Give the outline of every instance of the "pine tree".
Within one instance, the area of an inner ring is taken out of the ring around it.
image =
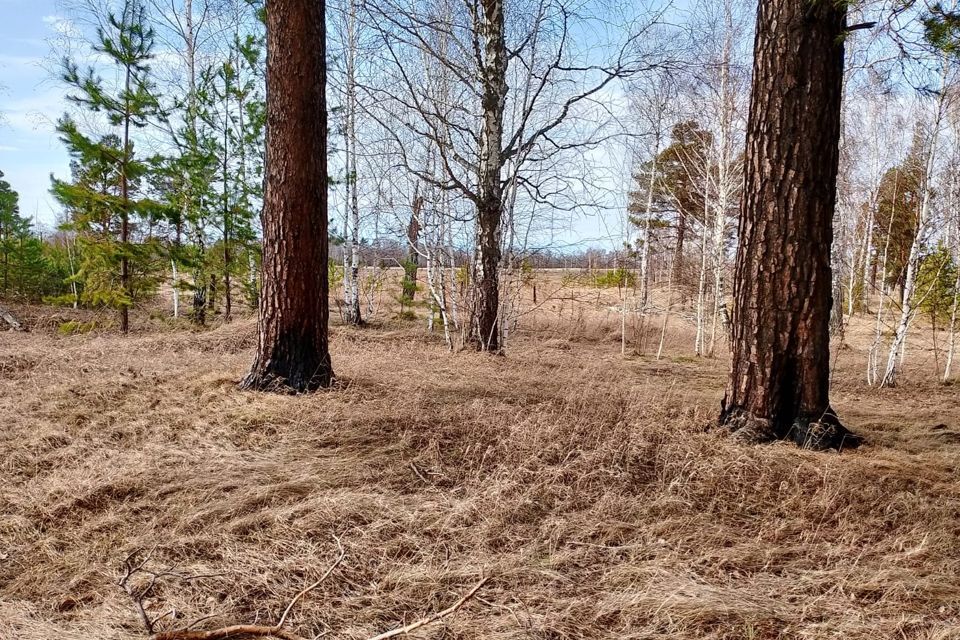
[[[129,331],[129,309],[140,295],[153,286],[150,264],[156,250],[152,243],[134,242],[136,222],[149,218],[157,209],[156,203],[142,196],[140,189],[150,166],[136,156],[132,137],[134,130],[146,127],[158,106],[152,91],[149,62],[153,56],[153,31],[147,23],[146,11],[138,0],[126,0],[119,15],[108,13],[104,26],[98,29],[94,50],[104,55],[120,72],[118,82],[108,84],[90,68],[83,72],[73,60],[65,59],[63,81],[75,90],[67,99],[83,108],[101,114],[118,133],[97,140],[84,133],[72,118],[64,115],[56,128],[82,174],[88,162],[96,163],[99,175],[92,177],[100,189],[75,175],[72,184],[53,179],[53,195],[72,212],[74,226],[87,243],[82,271],[88,301],[106,304],[119,309],[121,332]]]
[[[19,194],[13,190],[8,182],[2,179],[4,175],[0,170],[0,271],[0,290],[5,298],[8,294],[10,289],[11,272],[16,266],[11,264],[16,244],[14,240],[23,226],[23,221],[19,214]]]
[[[47,258],[45,246],[30,220],[19,215],[19,195],[3,177],[4,173],[0,170],[0,297],[18,297],[23,299],[36,301],[47,295],[53,295],[62,288],[57,281],[60,273]]]
[[[326,269],[328,263],[326,69],[325,1],[321,0],[272,0],[268,8],[267,119],[270,134],[266,151],[266,184],[262,217],[264,230],[264,280],[259,315],[257,352],[252,369],[241,385],[247,389],[305,392],[328,386],[334,381],[327,336],[329,284]]]
[[[216,263],[218,272],[223,283],[224,320],[230,322],[233,305],[233,276],[242,274],[257,262],[256,257],[240,260],[241,255],[255,246],[256,234],[254,227],[255,213],[252,202],[261,195],[255,179],[262,177],[264,113],[255,78],[261,55],[259,43],[254,36],[241,37],[237,32],[231,45],[228,60],[205,73],[207,89],[204,93],[204,120],[213,132],[219,184],[214,217],[221,232]],[[255,296],[256,284],[251,284],[247,273],[247,294]]]
[[[759,3],[752,89],[746,142],[744,194],[739,231],[739,248],[735,269],[730,375],[719,421],[748,440],[790,439],[810,449],[837,448],[858,443],[843,427],[829,404],[830,363],[829,338],[832,277],[830,260],[839,158],[841,93],[844,65],[845,3],[774,0]]]

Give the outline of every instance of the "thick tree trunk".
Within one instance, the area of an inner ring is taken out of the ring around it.
[[[328,256],[325,73],[325,2],[321,0],[267,0],[267,123],[266,184],[262,217],[264,243],[262,289],[259,314],[258,351],[251,371],[241,386],[250,389],[304,392],[331,385],[334,377],[328,347]]]
[[[788,437],[804,447],[820,449],[850,446],[858,441],[841,426],[829,405],[829,328],[832,283],[830,257],[838,166],[845,7],[842,3],[805,0],[771,0],[759,3],[754,68],[745,163],[745,187],[739,231],[740,241],[736,265],[730,377],[719,420],[749,442]]]
[[[482,98],[483,124],[477,208],[476,245],[477,252],[474,269],[475,305],[472,341],[478,350],[496,352],[500,350],[499,313],[499,271],[501,256],[501,224],[503,205],[501,176],[502,160],[503,115],[507,91],[506,77],[507,57],[504,30],[504,9],[502,0],[481,0],[484,59],[482,74],[483,94]]]
[[[474,286],[475,290],[474,331],[473,342],[478,350],[493,352],[499,351],[499,288],[500,238],[499,228],[500,216],[500,201],[493,202],[491,197],[478,212],[477,237],[477,253],[474,269]]]

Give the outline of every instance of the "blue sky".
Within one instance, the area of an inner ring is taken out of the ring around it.
[[[21,215],[33,217],[49,230],[55,224],[59,206],[49,193],[51,172],[58,177],[69,177],[69,157],[54,130],[56,120],[67,108],[64,98],[65,89],[52,72],[58,67],[58,58],[67,52],[52,43],[71,23],[62,17],[65,13],[58,4],[62,0],[0,0],[0,143],[0,170],[20,195]],[[574,215],[559,213],[554,232],[541,240],[559,246],[571,244],[617,247],[622,243],[622,215]],[[610,151],[594,151],[602,155]],[[622,99],[622,94],[611,98]]]
[[[56,35],[56,29],[61,26],[55,0],[0,0],[0,118],[0,168],[14,189],[20,193],[21,213],[26,216],[37,216],[44,225],[54,224],[56,205],[48,193],[51,171],[62,177],[68,174],[68,156],[54,131],[55,120],[64,111],[63,90],[47,70],[51,61],[51,48],[48,40]]]

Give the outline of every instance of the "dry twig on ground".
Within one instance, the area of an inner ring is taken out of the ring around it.
[[[197,575],[185,576],[174,571],[173,567],[157,572],[148,569],[147,565],[151,558],[153,551],[147,553],[139,563],[134,564],[141,550],[136,550],[124,560],[125,573],[118,583],[130,596],[134,602],[141,621],[152,640],[225,640],[247,636],[274,637],[283,640],[303,640],[298,636],[282,628],[292,608],[301,598],[324,582],[345,558],[345,551],[338,538],[334,537],[340,553],[335,561],[318,580],[302,590],[290,601],[276,625],[232,625],[210,630],[190,630],[206,617],[193,622],[184,629],[159,632],[155,633],[155,626],[162,619],[168,616],[170,611],[152,620],[146,612],[144,600],[152,591],[159,579],[167,577],[176,577],[186,581],[213,576],[207,575],[201,576]],[[149,582],[144,589],[136,589],[131,583],[131,579],[140,574],[149,575]]]
[[[369,640],[386,640],[398,636],[407,634],[417,629],[430,624],[454,613],[462,607],[467,601],[471,599],[488,580],[485,576],[468,592],[455,603],[444,610],[421,619],[405,626],[391,630],[370,638]]]
[[[148,568],[154,549],[140,557],[142,550],[134,550],[124,561],[124,574],[118,583],[134,602],[139,617],[151,640],[227,640],[246,637],[273,637],[282,640],[303,640],[301,637],[283,628],[291,610],[300,599],[325,581],[345,558],[345,551],[339,539],[334,537],[340,554],[319,579],[302,590],[290,601],[274,626],[245,624],[231,625],[209,630],[192,630],[194,626],[212,616],[206,616],[193,622],[183,629],[155,632],[157,623],[176,612],[170,611],[151,619],[146,610],[145,601],[161,578],[175,577],[185,582],[214,575],[185,575],[177,572],[173,566],[160,571],[155,571]],[[406,634],[440,620],[456,612],[470,600],[490,578],[484,577],[469,591],[450,607],[409,624],[374,636],[368,640],[385,640]],[[133,585],[133,579],[139,575],[150,576],[146,587],[138,588]]]

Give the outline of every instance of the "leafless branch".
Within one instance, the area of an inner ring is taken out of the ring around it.
[[[408,634],[417,629],[435,622],[456,612],[479,591],[490,578],[484,577],[468,592],[455,603],[446,609],[416,621],[408,625],[391,630],[368,639],[369,640],[385,640],[399,636]]]

